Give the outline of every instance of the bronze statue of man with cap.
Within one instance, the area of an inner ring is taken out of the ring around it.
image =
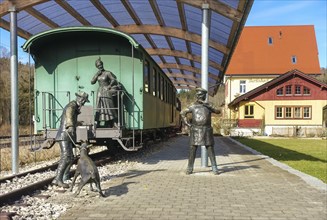
[[[220,113],[220,110],[216,108],[211,104],[205,101],[206,99],[207,90],[200,88],[196,88],[196,101],[181,112],[181,115],[184,122],[190,129],[190,149],[188,162],[188,166],[186,172],[187,176],[193,172],[194,163],[198,146],[205,146],[208,152],[208,155],[210,159],[213,173],[216,175],[218,174],[218,170],[215,156],[214,147],[213,129],[211,125],[211,112],[218,114]],[[192,119],[191,123],[188,121],[187,116],[190,112],[192,115]]]
[[[55,139],[60,145],[61,152],[61,156],[56,173],[56,176],[52,182],[52,184],[66,188],[69,188],[68,184],[64,183],[65,180],[69,179],[70,168],[72,165],[74,157],[73,152],[73,145],[76,140],[76,136],[77,118],[78,114],[80,114],[81,107],[87,102],[89,102],[88,98],[88,94],[84,92],[75,93],[77,99],[68,103],[63,110],[61,120],[60,126]]]

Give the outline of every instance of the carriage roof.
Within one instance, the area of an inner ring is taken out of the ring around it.
[[[34,47],[38,48],[38,43],[39,43],[41,39],[46,39],[50,37],[52,37],[57,34],[67,33],[78,32],[85,32],[104,33],[110,35],[116,35],[126,39],[132,44],[134,48],[139,48],[140,46],[138,42],[129,35],[125,33],[109,28],[93,27],[89,27],[84,26],[80,27],[72,27],[58,28],[43,32],[35,35],[26,41],[22,47],[25,52],[28,52],[29,48]]]

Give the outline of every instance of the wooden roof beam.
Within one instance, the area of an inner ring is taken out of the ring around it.
[[[59,26],[58,24],[49,19],[41,13],[33,8],[34,7],[28,7],[30,8],[26,8],[25,11],[37,19],[51,28],[58,28]]]
[[[158,6],[156,0],[148,0],[149,3],[151,7],[158,22],[160,26],[165,26],[165,23],[163,18],[161,14]]]
[[[150,55],[154,55],[171,56],[178,57],[190,60],[191,61],[195,61],[201,63],[201,56],[194,55],[183,51],[166,49],[157,49],[147,48],[146,50]],[[223,70],[222,66],[217,63],[213,61],[209,60],[209,65],[214,68],[220,70],[218,71],[223,71]]]
[[[189,79],[195,81],[201,81],[201,78],[197,78],[192,75],[188,75],[179,73],[166,73],[167,76],[171,78],[178,78]]]
[[[50,0],[9,0],[4,0],[0,5],[0,17],[1,17],[9,13],[9,9],[14,5],[17,11],[21,11],[29,7],[31,7],[35,5],[49,1]]]
[[[142,24],[141,20],[140,19],[137,15],[135,11],[129,1],[123,0],[121,0],[121,2],[124,6],[127,11],[134,21],[136,25],[138,25]]]
[[[213,11],[214,11],[234,21],[239,22],[241,21],[243,15],[244,14],[239,11],[219,1],[213,0],[206,0],[205,3],[209,4],[209,8]],[[185,0],[176,0],[176,2],[186,4],[202,9],[202,4],[205,2],[202,0],[191,0],[193,1]]]
[[[201,87],[201,82],[186,82],[182,80],[171,80],[173,84],[186,85],[192,85],[196,87]]]
[[[90,22],[89,22],[81,15],[71,6],[70,5],[67,1],[57,0],[55,0],[55,2],[68,12],[70,14],[83,25],[88,26],[92,26]]]
[[[186,65],[181,65],[173,63],[160,63],[162,64],[158,64],[161,69],[169,69],[169,68],[173,69],[177,69],[184,70],[196,73],[197,74],[201,74],[201,69],[194,67]],[[219,77],[211,73],[208,74],[209,78],[210,78],[214,80],[219,80]]]
[[[17,32],[18,36],[23,37],[21,38],[27,39],[31,37],[32,35],[32,34],[18,27],[17,28]],[[10,23],[5,20],[1,19],[0,20],[0,27],[10,32]]]
[[[201,35],[196,34],[186,31],[181,30],[177,28],[167,27],[162,27],[155,25],[122,25],[124,26],[119,26],[114,29],[130,34],[152,34],[166,36],[174,37],[193,42],[201,45]],[[211,47],[225,54],[229,54],[230,50],[230,49],[223,45],[219,43],[209,40],[209,47]]]
[[[108,21],[113,27],[119,26],[119,24],[116,20],[107,10],[99,0],[90,0],[91,2],[99,11]]]

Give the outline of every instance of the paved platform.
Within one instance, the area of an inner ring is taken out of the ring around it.
[[[322,220],[327,219],[327,190],[325,184],[315,186],[296,175],[271,163],[266,156],[254,154],[245,148],[226,137],[215,137],[215,149],[220,172],[218,176],[212,174],[210,167],[201,168],[200,149],[195,164],[194,175],[185,175],[189,147],[188,146],[188,136],[181,136],[164,143],[160,150],[148,157],[128,172],[110,181],[110,185],[103,188],[108,196],[104,198],[98,197],[94,198],[94,203],[86,205],[80,205],[76,204],[58,219],[66,220],[103,219],[122,219],[126,220],[135,219],[143,220],[168,219],[174,220],[231,219],[241,220],[245,219],[276,220],[282,219],[293,220],[305,219],[310,220]]]

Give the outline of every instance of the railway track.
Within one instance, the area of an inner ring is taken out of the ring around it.
[[[18,139],[18,142],[19,146],[34,145],[42,141],[43,141],[42,135],[20,135]],[[11,147],[11,141],[12,143],[11,136],[0,136],[0,149],[3,148],[7,148]]]
[[[0,194],[0,206],[6,204],[11,204],[20,199],[22,196],[27,195],[31,195],[37,191],[38,190],[42,189],[51,184],[51,183],[54,178],[54,176],[50,176],[52,177],[47,177],[45,178],[27,185],[3,194]],[[49,170],[53,170],[54,171],[57,167],[58,163],[50,165],[44,167],[25,172],[15,175],[8,176],[6,177],[0,178],[0,184],[11,182],[13,179],[17,178],[21,178],[28,175],[33,175],[33,174],[45,172]],[[98,153],[96,153],[89,156],[95,161],[95,162],[98,167],[111,162],[114,161],[114,156],[108,156],[108,152],[107,151],[103,151]],[[72,170],[70,174],[71,176],[74,174],[75,170]],[[77,161],[77,158],[74,162],[75,165]]]

